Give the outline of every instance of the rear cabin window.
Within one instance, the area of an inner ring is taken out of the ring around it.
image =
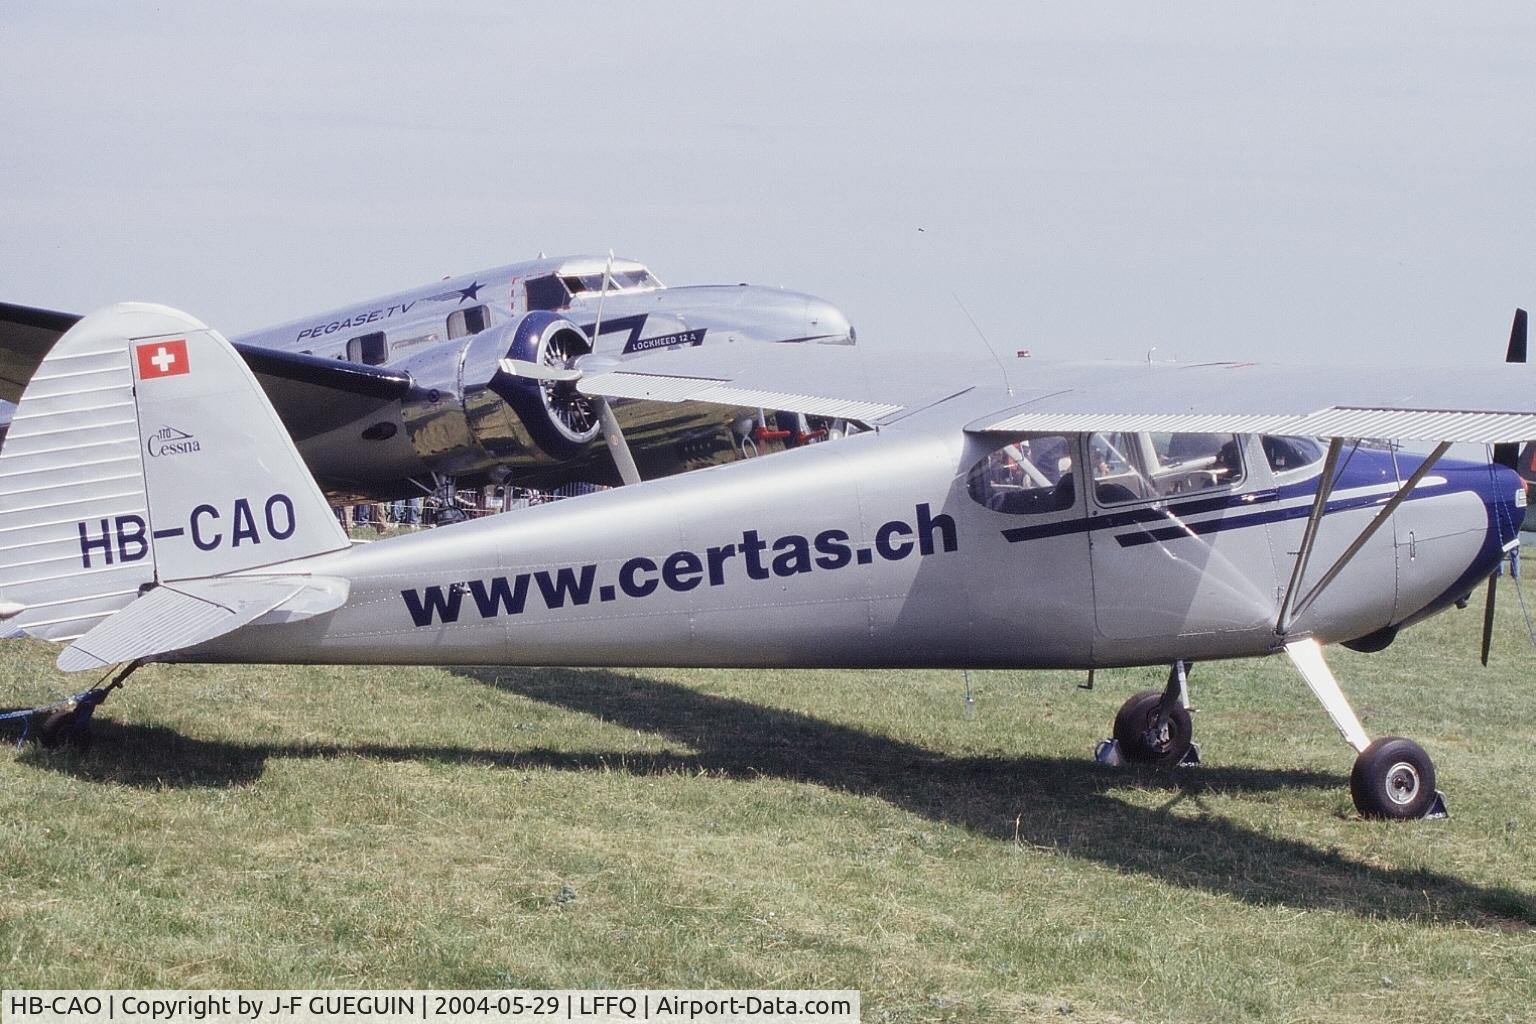
[[[389,361],[389,347],[385,333],[377,332],[348,339],[346,347],[346,360],[369,365],[381,365]]]
[[[1073,506],[1075,495],[1072,439],[1062,435],[1037,435],[1011,442],[992,452],[971,469],[968,479],[968,490],[971,498],[993,511],[1009,514],[1034,514],[1063,511]]]
[[[1237,435],[1206,433],[1115,433],[1096,433],[1089,438],[1089,456],[1092,461],[1095,499],[1101,506],[1164,498],[1226,488],[1241,482],[1244,477],[1240,443]]]
[[[1314,438],[1299,436],[1262,436],[1261,445],[1271,470],[1277,473],[1287,472],[1309,466],[1322,460],[1325,454],[1325,447]]]
[[[482,305],[455,311],[449,315],[447,323],[448,337],[452,339],[480,333],[489,326],[489,316],[488,307]]]

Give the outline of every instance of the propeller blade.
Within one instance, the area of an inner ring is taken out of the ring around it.
[[[1514,315],[1509,342],[1506,355],[1506,362],[1513,363],[1523,363],[1527,361],[1527,313],[1525,309],[1517,308]]]
[[[1489,577],[1485,603],[1481,648],[1481,663],[1484,668],[1488,665],[1494,627],[1494,614],[1498,574]]]
[[[641,478],[626,439],[607,399],[600,396],[589,396],[598,413],[604,439],[613,458],[623,483],[628,485],[640,482]]]
[[[500,361],[499,368],[509,375],[545,382],[573,382],[581,378],[583,371],[573,368],[551,366],[524,360],[506,358]]]

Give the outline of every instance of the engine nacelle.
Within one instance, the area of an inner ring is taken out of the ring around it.
[[[454,342],[438,344],[398,364],[416,383],[412,396],[402,404],[402,416],[409,439],[421,459],[436,473],[465,477],[502,465],[530,468],[562,463],[580,456],[601,433],[589,403],[568,384],[547,384],[502,373],[499,364],[505,357],[559,367],[592,348],[586,334],[570,320],[548,311],[531,311],[513,322]]]

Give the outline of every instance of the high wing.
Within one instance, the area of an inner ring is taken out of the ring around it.
[[[1389,374],[1379,366],[1288,366],[1242,362],[1187,364],[1016,362],[1003,382],[996,367],[967,381],[953,370],[913,374],[911,365],[880,358],[872,348],[816,350],[808,360],[791,361],[767,347],[720,346],[716,349],[681,352],[638,371],[594,366],[576,387],[591,396],[751,405],[811,415],[843,416],[879,425],[893,424],[906,414],[975,386],[975,417],[965,427],[972,433],[1127,431],[1226,432],[1485,443],[1536,439],[1536,382],[1527,366],[1497,363],[1459,368],[1394,366]]]

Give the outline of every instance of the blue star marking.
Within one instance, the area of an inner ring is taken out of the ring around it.
[[[477,280],[466,288],[457,290],[461,296],[460,303],[464,301],[477,299],[479,290],[482,286]]]

